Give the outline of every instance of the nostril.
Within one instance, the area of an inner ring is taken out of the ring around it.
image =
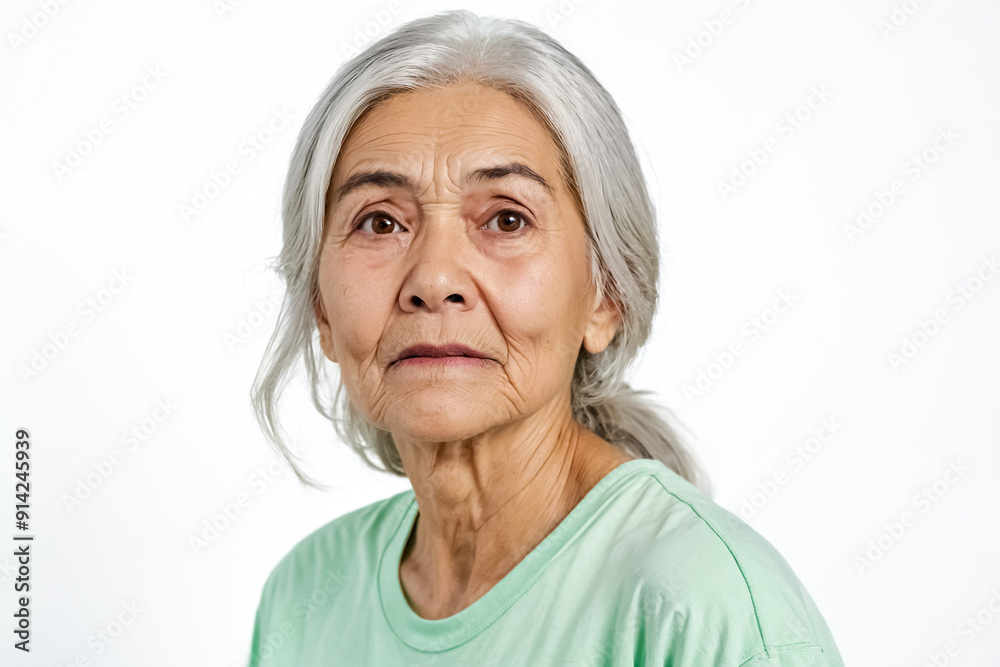
[[[427,291],[413,290],[399,302],[402,307],[407,310],[412,309],[416,311],[436,311],[442,307],[448,308],[447,304],[457,304],[460,309],[466,308],[467,301],[463,294],[458,292],[452,293],[445,296],[437,296],[445,292],[437,292],[432,285]]]

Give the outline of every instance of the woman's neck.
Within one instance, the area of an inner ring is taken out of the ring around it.
[[[599,480],[623,462],[634,458],[568,418],[556,428],[521,429],[516,438],[480,437],[475,442],[439,443],[432,445],[397,444],[418,503],[419,515],[403,552],[400,569],[400,581],[412,609],[423,618],[438,619],[454,615],[484,595],[557,527]]]

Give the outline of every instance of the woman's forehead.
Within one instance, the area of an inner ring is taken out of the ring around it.
[[[447,165],[451,176],[466,179],[472,171],[513,163],[525,165],[554,186],[559,186],[559,154],[557,146],[547,129],[525,105],[502,91],[470,82],[445,87],[406,92],[385,100],[360,118],[346,137],[332,176],[332,189],[337,190],[359,170],[369,171],[390,166],[407,169],[413,174],[436,161],[453,162]]]

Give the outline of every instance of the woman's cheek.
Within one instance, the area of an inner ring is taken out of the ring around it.
[[[522,335],[529,338],[545,337],[553,328],[554,320],[561,320],[565,309],[566,287],[558,274],[529,262],[523,262],[518,266],[505,268],[502,275],[495,284],[502,286],[495,291],[495,297],[490,303],[497,303],[497,309],[501,311],[505,320],[520,330]],[[495,313],[499,319],[501,313]]]
[[[348,270],[337,276],[331,276],[326,285],[327,311],[341,366],[362,362],[377,350],[380,334],[384,329],[392,300],[376,282],[364,282],[356,279],[365,273],[351,272],[348,267],[343,267]]]

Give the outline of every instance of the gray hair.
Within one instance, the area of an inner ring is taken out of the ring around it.
[[[592,279],[599,293],[610,298],[621,313],[621,325],[605,351],[593,355],[581,347],[572,379],[571,402],[574,420],[637,458],[657,459],[689,481],[708,491],[707,481],[671,425],[673,414],[624,382],[625,372],[650,334],[658,296],[659,258],[655,214],[635,151],[616,103],[583,63],[540,29],[520,21],[478,16],[468,10],[455,10],[413,20],[397,28],[342,65],[306,118],[293,151],[283,193],[283,248],[274,265],[286,284],[286,295],[251,391],[252,407],[266,437],[305,485],[322,486],[303,473],[285,442],[275,405],[301,354],[308,377],[312,400],[319,412],[332,421],[337,434],[376,470],[406,475],[391,434],[369,423],[352,404],[341,381],[332,397],[326,369],[330,364],[319,350],[314,305],[318,297],[318,269],[328,187],[337,156],[351,127],[364,113],[395,94],[469,80],[509,93],[545,123],[561,152],[561,169],[585,220]]]

